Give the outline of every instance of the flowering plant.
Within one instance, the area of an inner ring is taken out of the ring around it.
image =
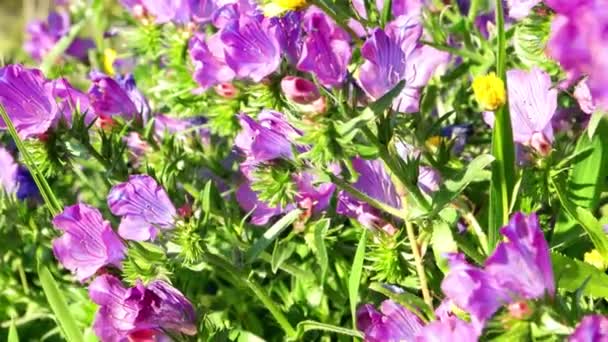
[[[373,342],[422,341],[535,340],[608,341],[608,135],[608,11],[604,0],[403,0],[381,1],[355,0],[61,0],[45,18],[28,23],[23,48],[12,52],[0,69],[0,237],[8,242],[0,248],[0,340],[134,341],[276,341],[353,339]]]

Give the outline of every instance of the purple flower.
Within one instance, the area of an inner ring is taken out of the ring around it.
[[[20,65],[16,64],[0,68],[0,102],[4,107],[7,113],[21,138],[24,139],[45,133],[57,117],[59,110],[52,93],[52,86],[51,82],[47,81],[39,70],[35,69],[27,69]],[[6,124],[0,118],[0,128],[6,128]]]
[[[450,317],[445,320],[437,320],[426,325],[413,341],[420,342],[456,341],[461,342],[477,342],[480,334],[472,324],[466,322],[456,317]]]
[[[420,166],[419,169],[418,183],[418,187],[425,193],[430,195],[439,189],[441,181],[441,177],[438,171],[433,168],[424,166]]]
[[[40,193],[38,188],[29,170],[23,165],[19,165],[17,172],[15,176],[15,182],[17,183],[18,187],[16,195],[19,200],[25,200],[29,198],[35,199],[39,198]]]
[[[231,21],[223,28],[220,34],[221,39],[224,44],[225,56],[226,63],[231,67],[239,78],[250,78],[255,82],[259,82],[265,77],[274,72],[279,66],[281,59],[281,51],[277,34],[277,27],[272,25],[270,20],[262,17],[253,17],[242,14],[239,18]]]
[[[553,138],[553,129],[551,122],[557,107],[557,89],[552,88],[550,76],[539,68],[534,68],[529,72],[522,70],[509,70],[507,73],[508,95],[514,141],[522,144],[531,146],[544,154],[549,152]],[[483,119],[491,126],[493,126],[494,117],[492,112],[486,112]]]
[[[251,188],[250,180],[247,180],[239,186],[235,194],[236,199],[240,207],[245,211],[251,214],[251,222],[252,224],[261,226],[267,224],[272,217],[285,213],[294,208],[293,205],[288,205],[288,208],[282,208],[279,206],[271,207],[260,200],[255,192]]]
[[[285,97],[300,111],[304,113],[308,113],[317,114],[325,112],[326,108],[326,104],[325,97],[322,97],[319,91],[314,83],[306,79],[295,76],[285,76],[281,81],[281,89]]]
[[[582,111],[587,114],[591,114],[595,111],[596,107],[595,102],[594,102],[589,88],[587,84],[587,80],[583,79],[576,85],[574,91],[573,96],[577,101]]]
[[[423,325],[420,319],[413,313],[391,300],[384,300],[381,305],[379,313],[371,304],[364,305],[357,310],[357,329],[365,333],[365,342],[409,341],[413,341],[413,338],[423,329]]]
[[[77,204],[65,208],[63,212],[54,217],[53,225],[64,233],[62,236],[53,240],[53,251],[56,257],[64,267],[68,269],[82,282],[94,275],[101,268],[108,265],[121,267],[121,261],[125,256],[125,246],[112,229],[109,222],[104,220],[99,210],[84,204]]]
[[[448,61],[450,55],[427,46],[418,46],[418,40],[422,33],[422,28],[420,23],[412,17],[402,17],[390,23],[385,31],[378,28],[374,30],[371,36],[364,44],[361,50],[362,55],[366,60],[360,68],[358,79],[362,87],[371,98],[376,100],[392,89],[401,81],[405,80],[405,86],[400,95],[396,97],[393,103],[393,109],[402,112],[415,112],[419,111],[420,89],[426,85],[438,66]]]
[[[72,124],[72,114],[77,111],[82,115],[84,115],[85,120],[84,121],[86,125],[90,125],[95,118],[93,110],[90,103],[88,95],[72,87],[70,83],[65,78],[61,78],[53,81],[53,96],[59,99],[59,109],[68,124]]]
[[[110,275],[102,275],[94,280],[89,287],[89,295],[93,301],[100,306],[95,318],[93,328],[98,337],[103,341],[121,341],[134,340],[134,336],[149,335],[160,337],[164,336],[163,331],[166,330],[171,332],[192,335],[196,334],[196,314],[192,305],[179,291],[163,281],[158,280],[151,282],[146,288],[139,280],[133,288],[125,288],[118,278]]]
[[[226,64],[223,45],[218,34],[211,36],[205,42],[205,36],[201,34],[197,34],[189,41],[189,53],[195,68],[193,79],[201,86],[200,90],[205,90],[219,83],[230,82],[235,76],[235,72]]]
[[[16,181],[16,176],[18,171],[19,165],[15,161],[12,155],[8,150],[3,147],[0,147],[0,182],[1,190],[7,194],[11,194],[18,190],[18,185]]]
[[[498,309],[508,302],[509,298],[507,294],[499,285],[496,279],[482,269],[469,265],[461,254],[452,254],[448,257],[450,266],[450,271],[442,282],[441,287],[444,294],[460,308],[470,313],[472,322],[478,331],[482,330],[486,320],[490,318]]]
[[[578,325],[573,333],[569,338],[569,342],[587,342],[604,341],[608,340],[608,320],[605,316],[597,315],[589,315],[584,317]]]
[[[501,232],[509,241],[500,243],[492,255],[486,260],[485,269],[488,274],[494,277],[501,288],[508,291],[514,299],[537,299],[546,295],[553,296],[555,292],[555,286],[548,245],[539,226],[538,219],[534,213],[527,217],[521,213],[515,213],[507,226],[501,228]]]
[[[137,241],[141,241],[155,239],[159,229],[167,230],[174,228],[175,218],[177,214],[175,208],[164,189],[151,177],[146,175],[132,175],[127,182],[122,183],[115,186],[111,189],[107,199],[109,208],[114,215],[123,216],[118,231],[123,238]]]
[[[345,80],[347,72],[347,68],[351,58],[352,51],[350,45],[351,40],[348,34],[323,12],[315,8],[310,8],[304,17],[303,22],[303,26],[306,36],[300,58],[297,65],[297,69],[303,71],[310,72],[314,74],[322,85],[329,87],[340,85]]]
[[[277,36],[282,50],[291,64],[296,65],[301,55],[303,33],[302,30],[302,13],[299,11],[290,11],[281,17],[277,18],[273,18],[273,24],[277,26]]]
[[[514,19],[519,20],[524,18],[528,16],[534,7],[539,4],[542,0],[507,0],[507,4],[509,16]]]
[[[29,53],[32,58],[38,61],[42,60],[52,49],[59,40],[69,33],[70,25],[70,18],[68,13],[64,12],[51,12],[48,17],[46,22],[36,20],[31,22],[27,27],[27,31],[29,38],[25,43],[24,50]],[[66,50],[67,54],[76,58],[83,60],[88,57],[88,50],[96,48],[94,42],[89,39],[75,38],[71,44]]]
[[[96,115],[105,118],[110,118],[113,116],[121,116],[128,120],[139,119],[137,120],[146,119],[149,114],[150,110],[146,100],[136,87],[134,79],[131,75],[114,79],[108,76],[96,72],[92,77],[93,84],[89,90],[89,96],[91,103]]]
[[[154,133],[157,138],[161,139],[167,135],[174,135],[182,139],[186,137],[185,131],[188,131],[193,128],[197,128],[196,132],[200,137],[205,145],[210,144],[211,135],[209,130],[202,126],[206,123],[206,119],[202,117],[178,118],[160,114],[154,117]]]
[[[318,183],[317,178],[312,172],[302,172],[293,176],[298,191],[295,197],[295,200],[299,207],[308,210],[307,217],[313,214],[317,214],[325,210],[329,205],[333,194],[335,190],[335,185],[331,183]]]
[[[573,12],[577,9],[587,6],[593,3],[596,0],[544,0],[545,4],[551,8],[558,13],[563,14],[569,14]]]

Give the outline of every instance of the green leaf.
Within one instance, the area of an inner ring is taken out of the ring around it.
[[[571,207],[577,207],[587,208],[591,211],[595,210],[598,205],[601,193],[605,187],[605,180],[608,175],[608,119],[602,119],[598,124],[596,131],[591,140],[587,134],[583,134],[579,139],[574,154],[579,154],[584,151],[590,150],[590,153],[584,154],[584,158],[577,158],[569,177],[566,186],[559,195],[569,201]],[[558,217],[551,243],[554,246],[570,242],[581,234],[581,229],[574,217],[566,212],[561,212]]]
[[[367,238],[367,230],[363,229],[356,251],[350,273],[349,278],[348,285],[349,299],[352,317],[353,327],[356,327],[356,310],[358,302],[359,288],[361,283],[361,279],[363,267],[365,257]]]
[[[449,224],[440,219],[433,222],[433,228],[431,242],[437,266],[445,273],[449,270],[446,258],[443,256],[447,253],[456,252],[458,248],[451,231]]]
[[[301,210],[295,209],[284,216],[279,220],[263,234],[246,253],[245,257],[246,263],[252,263],[259,255],[262,252],[288,227],[298,218],[301,213]]]
[[[323,219],[315,223],[314,230],[314,239],[316,255],[321,268],[321,283],[324,284],[329,264],[329,260],[326,246],[325,242],[325,238],[330,225],[330,219]]]
[[[39,266],[38,271],[40,282],[50,307],[55,316],[64,336],[68,342],[80,342],[84,340],[81,332],[77,325],[75,320],[72,316],[68,306],[64,297],[60,291],[52,275],[46,266]]]
[[[382,294],[405,307],[412,312],[416,314],[424,321],[428,321],[435,316],[432,308],[427,305],[424,300],[404,290],[402,293],[396,293],[386,288],[383,284],[377,283],[373,283],[368,287],[374,291]],[[422,317],[420,313],[424,314]]]
[[[553,251],[551,257],[555,277],[558,288],[574,293],[582,289],[583,294],[589,296],[608,298],[608,276],[593,266],[579,260],[573,259]],[[586,283],[586,285],[582,287]]]
[[[308,331],[316,330],[334,333],[349,336],[360,338],[362,339],[364,337],[362,333],[356,330],[350,329],[328,324],[318,322],[310,320],[300,322],[297,326],[298,335],[303,341],[302,335]]]
[[[388,92],[376,101],[369,105],[369,108],[378,116],[382,115],[385,110],[391,106],[394,100],[401,92],[405,86],[405,80],[402,80],[394,87]]]
[[[276,273],[281,266],[293,253],[296,249],[297,245],[288,241],[280,242],[276,240],[274,249],[272,254],[271,265],[272,273]]]
[[[11,322],[10,328],[9,329],[7,342],[19,342],[19,338],[17,329],[15,324],[14,319]]]

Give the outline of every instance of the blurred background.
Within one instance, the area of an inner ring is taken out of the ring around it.
[[[42,19],[46,17],[55,0],[0,0],[0,61],[3,65],[5,60],[13,59],[22,47],[27,23],[33,19]]]

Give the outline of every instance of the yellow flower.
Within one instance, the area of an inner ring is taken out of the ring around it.
[[[115,72],[113,65],[115,61],[117,56],[117,52],[114,49],[108,48],[104,50],[103,55],[103,66],[106,73],[111,76],[114,76]]]
[[[474,80],[472,85],[475,97],[478,103],[486,110],[493,111],[506,103],[506,95],[504,83],[501,79],[497,77],[493,72],[487,75],[476,77]]]
[[[301,9],[307,5],[307,0],[272,0],[263,6],[263,11],[266,16],[271,17],[278,16],[287,11]]]
[[[584,254],[584,261],[589,264],[590,264],[603,271],[604,271],[608,268],[608,264],[607,263],[599,252],[595,249],[593,249],[593,250]]]
[[[439,147],[444,139],[443,137],[439,136],[431,136],[431,137],[427,139],[426,143],[430,148],[434,148],[435,149]]]

